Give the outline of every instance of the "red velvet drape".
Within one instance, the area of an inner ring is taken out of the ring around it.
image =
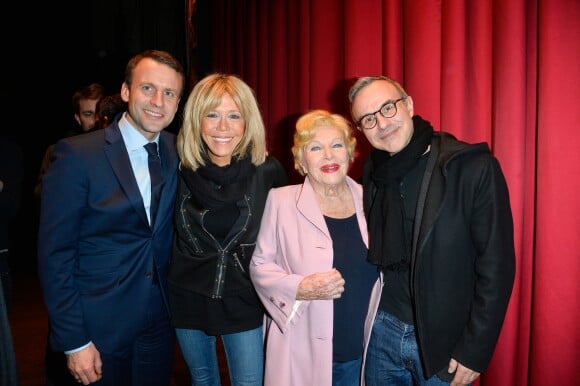
[[[478,383],[485,386],[560,386],[580,383],[580,329],[575,324],[580,318],[580,165],[578,153],[580,146],[580,1],[576,0],[341,0],[236,0],[213,0],[212,33],[215,70],[240,74],[255,89],[267,125],[270,151],[292,171],[289,146],[296,117],[311,108],[326,108],[348,116],[347,90],[355,76],[384,74],[399,80],[414,99],[416,112],[432,122],[435,127],[471,142],[487,141],[501,162],[509,185],[514,218],[517,259],[516,281],[504,327],[491,364]],[[364,137],[359,136],[359,155],[350,173],[354,178],[359,177],[363,158],[370,149]]]

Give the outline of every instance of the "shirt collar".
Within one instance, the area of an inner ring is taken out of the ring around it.
[[[126,146],[127,150],[130,151],[144,148],[142,147],[151,141],[146,138],[127,120],[126,115],[126,111],[121,118],[118,123],[120,131]],[[159,133],[153,141],[159,145]]]

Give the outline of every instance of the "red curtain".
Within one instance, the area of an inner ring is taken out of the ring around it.
[[[460,0],[236,0],[213,0],[212,29],[213,64],[216,71],[237,73],[255,89],[267,125],[270,153],[278,157],[292,173],[290,146],[296,117],[310,109],[325,108],[349,117],[347,91],[354,78],[365,75],[383,74],[399,80],[414,99],[416,112],[432,122],[435,128],[452,133],[469,142],[487,141],[501,163],[509,185],[515,225],[517,273],[512,297],[502,332],[491,365],[477,383],[486,386],[530,386],[571,385],[579,382],[580,330],[575,323],[580,317],[580,165],[578,152],[580,146],[580,0],[498,0],[482,1]],[[354,179],[360,176],[362,161],[370,149],[365,137],[359,136],[359,155],[351,170]],[[295,182],[302,180],[294,173]]]

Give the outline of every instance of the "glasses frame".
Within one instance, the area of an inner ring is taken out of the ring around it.
[[[376,114],[379,113],[385,118],[391,118],[396,115],[398,111],[397,107],[397,103],[407,99],[407,95],[394,101],[388,101],[382,104],[379,109],[371,113],[366,114],[361,117],[356,123],[356,127],[360,130],[370,130],[376,127],[378,120],[376,118]],[[375,124],[371,127],[365,128],[361,126],[362,120],[369,116],[375,116]],[[394,112],[392,115],[388,116],[382,113],[383,108],[391,103],[394,108]]]

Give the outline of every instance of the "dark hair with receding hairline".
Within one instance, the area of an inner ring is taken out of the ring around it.
[[[384,76],[366,76],[364,77],[359,77],[356,81],[351,87],[349,91],[348,96],[351,105],[351,107],[358,93],[364,88],[370,84],[376,81],[386,81],[392,84],[399,92],[401,98],[406,98],[408,95],[402,86],[396,81],[388,77]],[[352,107],[351,110],[351,116],[353,120],[357,120],[352,114]]]

